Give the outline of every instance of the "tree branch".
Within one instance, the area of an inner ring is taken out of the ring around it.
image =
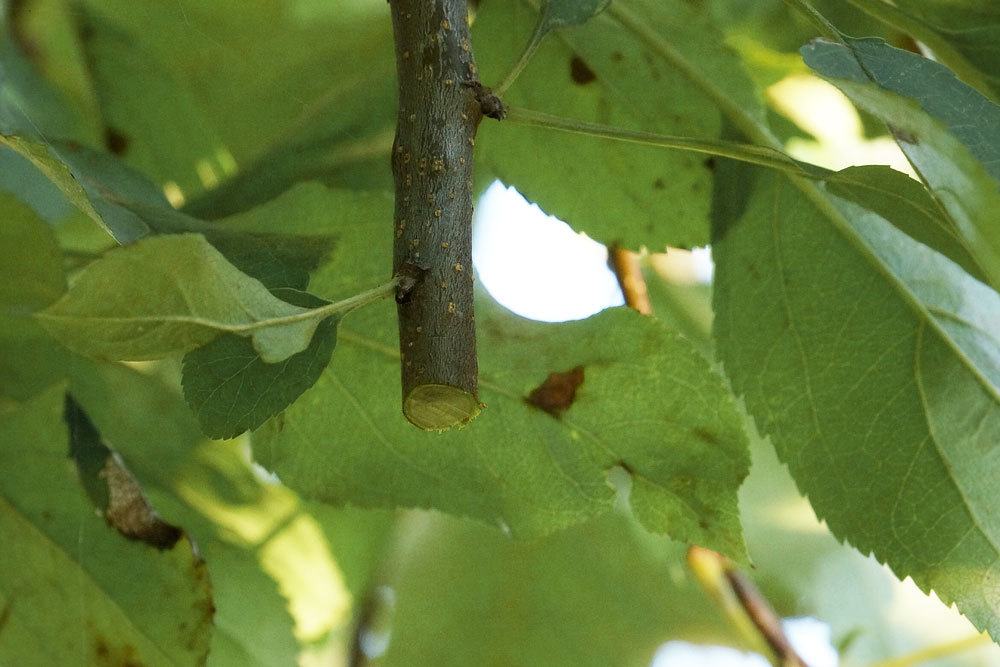
[[[470,421],[479,411],[471,254],[471,236],[474,138],[485,107],[496,116],[495,97],[479,84],[471,47],[466,0],[390,0],[397,62],[399,104],[392,162],[395,184],[394,273],[418,277],[398,302],[398,311],[404,416],[418,427],[429,430],[441,430]]]

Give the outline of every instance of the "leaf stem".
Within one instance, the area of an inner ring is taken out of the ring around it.
[[[933,659],[952,655],[981,646],[990,645],[992,641],[988,634],[982,633],[956,640],[933,645],[902,656],[872,663],[869,667],[912,667]]]
[[[519,77],[542,42],[548,31],[544,29],[543,23],[540,20],[536,25],[531,37],[512,68],[500,83],[493,90],[494,94],[501,97]]]
[[[262,329],[289,325],[312,320],[322,320],[334,315],[345,313],[393,295],[400,282],[398,275],[385,284],[339,301],[330,303],[320,307],[311,309],[304,309],[300,312],[289,315],[259,320],[243,324],[229,324],[197,317],[183,316],[167,316],[131,317],[127,318],[130,322],[173,323],[182,323],[202,326],[223,332],[244,335]],[[93,318],[77,315],[70,316],[54,315],[45,311],[35,313],[34,317],[51,320],[70,319],[76,320]],[[100,317],[100,319],[112,321],[119,318]]]
[[[785,0],[785,3],[790,7],[796,10],[811,22],[823,36],[838,42],[843,42],[843,34],[827,19],[806,0]]]
[[[560,117],[540,112],[514,107],[508,107],[506,120],[510,122],[626,142],[724,157],[813,179],[824,179],[833,172],[818,166],[796,160],[779,150],[770,147],[717,140],[699,139],[629,130]]]

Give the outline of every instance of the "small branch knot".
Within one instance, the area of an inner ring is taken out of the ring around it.
[[[429,269],[411,262],[405,262],[397,273],[398,282],[395,294],[395,301],[399,304],[403,304],[408,301],[412,292],[422,280]]]
[[[498,120],[502,120],[506,117],[507,109],[505,105],[499,97],[493,93],[492,89],[480,83],[479,81],[474,80],[465,82],[465,86],[471,89],[483,115]]]

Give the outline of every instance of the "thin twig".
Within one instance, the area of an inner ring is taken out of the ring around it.
[[[617,245],[610,245],[608,249],[610,266],[618,282],[627,306],[644,315],[652,315],[652,308],[646,284],[641,271],[639,255]]]
[[[795,651],[782,628],[780,618],[771,607],[765,598],[749,579],[738,570],[729,559],[714,551],[692,545],[687,557],[690,568],[704,588],[716,601],[740,634],[751,644],[767,656],[775,667],[808,667]]]

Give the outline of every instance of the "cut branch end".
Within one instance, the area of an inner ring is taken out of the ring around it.
[[[421,429],[439,431],[466,424],[478,415],[481,408],[479,401],[474,395],[457,387],[438,384],[425,384],[413,388],[404,400],[403,413],[409,421]]]

